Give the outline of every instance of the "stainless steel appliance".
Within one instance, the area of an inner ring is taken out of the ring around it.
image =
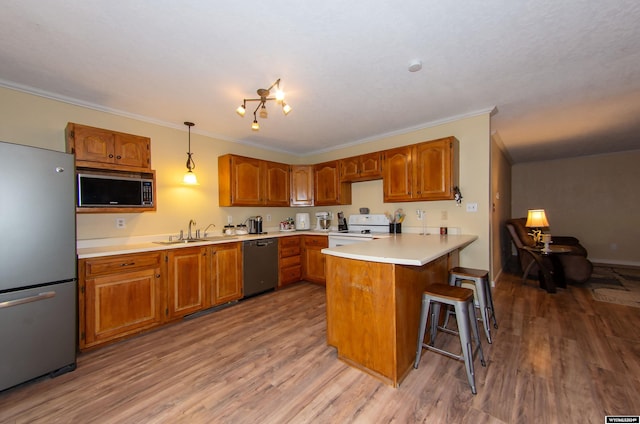
[[[152,179],[127,177],[116,175],[78,173],[78,192],[77,203],[79,207],[152,207],[154,202],[153,197],[154,192]]]
[[[261,234],[263,233],[262,226],[262,217],[260,216],[253,216],[248,219],[249,225],[249,231],[248,229],[249,234]]]
[[[277,239],[273,238],[267,239],[249,240],[243,242],[243,293],[244,297],[252,296],[276,288],[278,280],[278,246]]]
[[[0,142],[0,196],[2,203],[0,210],[0,233],[2,237],[0,257],[0,391],[45,374],[56,375],[76,368],[76,341],[77,287],[76,278],[75,191],[74,160],[72,155],[38,148]]]
[[[349,228],[333,232],[329,232],[328,237],[328,244],[330,248],[345,245],[369,241],[378,238],[389,237],[389,219],[383,214],[357,214],[349,216],[348,225],[345,222],[343,226]]]

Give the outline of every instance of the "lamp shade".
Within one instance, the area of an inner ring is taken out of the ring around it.
[[[549,225],[544,209],[537,209],[533,210],[528,210],[528,214],[527,219],[525,226],[528,227],[538,227],[536,228],[544,227],[548,227]]]

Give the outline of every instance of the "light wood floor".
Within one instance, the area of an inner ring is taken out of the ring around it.
[[[640,309],[595,302],[586,288],[570,287],[553,295],[532,286],[522,286],[517,277],[505,276],[493,292],[500,328],[494,331],[494,345],[484,344],[488,367],[482,368],[476,360],[478,395],[471,395],[462,363],[431,352],[424,352],[419,370],[413,370],[397,390],[387,386],[337,360],[335,350],[325,344],[325,288],[307,283],[244,301],[227,309],[176,324],[152,333],[78,356],[78,370],[53,379],[43,378],[0,393],[0,423],[414,423],[603,423],[605,414],[640,414]]]

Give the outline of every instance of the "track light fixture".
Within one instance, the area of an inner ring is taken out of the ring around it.
[[[242,117],[244,117],[246,110],[246,102],[257,101],[259,103],[253,113],[254,119],[251,127],[253,131],[258,131],[260,127],[257,118],[258,110],[261,119],[265,119],[268,118],[268,113],[266,107],[266,101],[274,100],[281,105],[283,113],[287,116],[292,109],[291,106],[284,101],[284,92],[279,88],[280,79],[278,79],[267,89],[258,89],[257,92],[259,98],[243,99],[243,103],[236,109],[236,113]],[[271,90],[275,88],[276,89],[274,97],[269,97],[271,94]]]
[[[188,126],[189,135],[188,142],[188,150],[187,155],[188,155],[186,163],[187,171],[184,175],[183,180],[184,184],[194,185],[198,184],[196,175],[193,171],[195,164],[192,158],[192,153],[190,149],[190,135],[191,127],[195,125],[194,123],[190,122],[184,122],[184,125]]]

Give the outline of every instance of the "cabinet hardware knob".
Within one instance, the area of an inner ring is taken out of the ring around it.
[[[113,158],[114,157],[113,154],[109,154],[109,158]]]
[[[119,155],[115,158],[120,159],[121,159],[123,158]]]
[[[135,262],[130,262],[132,263],[123,263],[119,266],[125,267],[123,266],[130,266],[135,265]]]

